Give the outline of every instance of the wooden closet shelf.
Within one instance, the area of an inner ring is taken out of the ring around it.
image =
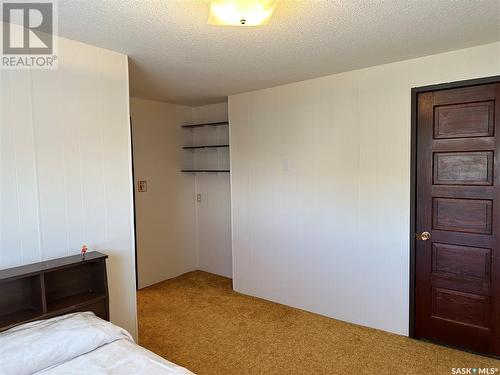
[[[226,126],[230,124],[226,121],[227,122],[217,122],[211,123],[197,124],[183,125],[182,128],[196,128],[210,126]]]
[[[184,169],[180,171],[182,172],[201,173],[228,173],[231,171],[229,170],[202,170],[198,169],[194,170],[188,169]]]
[[[227,148],[231,146],[228,144],[223,144],[221,145],[207,145],[189,146],[184,146],[183,149],[189,150],[196,149],[215,148]]]

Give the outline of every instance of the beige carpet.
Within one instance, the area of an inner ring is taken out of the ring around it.
[[[302,374],[450,374],[453,367],[487,367],[500,368],[500,361],[410,339],[396,335],[354,325],[233,292],[230,279],[196,271],[142,290],[138,293],[139,343],[147,348],[169,360],[188,368],[199,375]]]

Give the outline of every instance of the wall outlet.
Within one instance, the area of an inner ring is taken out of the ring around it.
[[[201,203],[202,201],[202,197],[200,193],[196,196],[197,203]]]

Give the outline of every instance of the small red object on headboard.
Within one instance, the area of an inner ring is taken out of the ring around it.
[[[81,251],[82,259],[85,259],[85,255],[88,249],[86,244],[82,245]]]

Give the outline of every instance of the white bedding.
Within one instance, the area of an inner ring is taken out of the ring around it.
[[[44,374],[62,374],[66,375],[79,374],[121,374],[182,375],[193,374],[188,370],[174,364],[135,344],[128,332],[116,326],[97,317],[91,312],[71,314],[26,324],[13,328],[0,334],[0,375],[20,375],[37,373]]]

